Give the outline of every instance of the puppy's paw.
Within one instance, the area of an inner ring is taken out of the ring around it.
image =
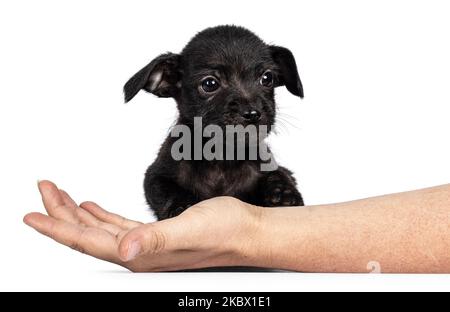
[[[300,194],[294,186],[286,185],[280,183],[276,183],[267,190],[264,197],[263,205],[267,207],[288,206],[299,206],[303,205],[303,200]]]

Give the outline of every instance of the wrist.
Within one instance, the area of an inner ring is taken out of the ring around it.
[[[269,208],[251,205],[244,203],[246,206],[247,217],[243,218],[240,227],[240,239],[236,240],[233,246],[236,261],[238,262],[232,265],[256,267],[276,268],[276,259],[273,258],[274,243],[277,237],[279,237],[276,232],[279,225],[274,222],[273,214],[277,208]]]
[[[253,206],[253,219],[247,231],[248,232],[246,247],[241,253],[243,262],[239,265],[290,270],[297,269],[298,263],[296,255],[306,253],[307,227],[303,222],[305,217],[303,209],[295,207],[270,208]]]

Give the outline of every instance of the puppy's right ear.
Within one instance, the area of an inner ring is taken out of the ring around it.
[[[180,65],[180,55],[171,53],[167,53],[159,56],[138,72],[125,84],[124,91],[125,103],[129,102],[141,89],[154,94],[160,97],[174,97],[180,89],[181,74],[179,69]]]

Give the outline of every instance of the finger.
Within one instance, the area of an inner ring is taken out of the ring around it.
[[[93,202],[85,202],[81,204],[80,203],[80,207],[88,211],[89,212],[101,221],[108,223],[113,224],[125,230],[129,230],[137,227],[143,224],[142,223],[130,220],[125,218],[121,216],[107,211],[102,208],[97,204]]]
[[[99,230],[66,222],[40,213],[32,213],[24,216],[24,222],[31,227],[40,233],[49,237],[56,241],[73,249],[100,259],[116,263],[120,263],[117,254],[117,242],[115,237],[104,231]]]
[[[79,221],[75,214],[74,215],[73,209],[65,204],[64,199],[61,193],[55,184],[50,181],[38,181],[38,187],[41,194],[43,203],[48,215],[58,219],[77,224]]]
[[[78,205],[76,203],[70,196],[68,193],[61,189],[60,188],[60,193],[66,206],[69,207],[73,208],[74,213],[76,213],[82,223],[83,223],[90,226],[99,226],[100,220],[99,220],[94,216],[87,211],[83,209],[79,209]]]
[[[130,231],[120,240],[119,247],[119,256],[122,261],[127,262],[132,260],[140,255],[148,253],[157,254],[167,251],[182,249],[189,249],[195,245],[192,238],[197,236],[196,234],[192,235],[192,233],[196,233],[195,224],[190,224],[186,226],[186,220],[180,216],[174,218],[140,226]]]
[[[109,232],[114,235],[116,235],[123,229],[113,224],[109,224],[101,221],[87,211],[79,207],[74,200],[70,197],[68,193],[60,189],[61,195],[67,207],[73,207],[73,211],[78,218],[80,222],[88,226],[95,227],[105,230]]]
[[[62,189],[59,189],[60,194],[63,200],[64,204],[67,207],[72,209],[75,210],[78,206],[76,203],[70,196],[67,192]]]

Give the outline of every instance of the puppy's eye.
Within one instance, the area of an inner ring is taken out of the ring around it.
[[[201,86],[204,92],[209,93],[215,92],[220,86],[220,84],[216,78],[212,77],[206,77],[206,78],[202,80]]]
[[[266,71],[262,76],[260,80],[260,84],[266,87],[271,87],[273,84],[273,75],[271,71]]]

